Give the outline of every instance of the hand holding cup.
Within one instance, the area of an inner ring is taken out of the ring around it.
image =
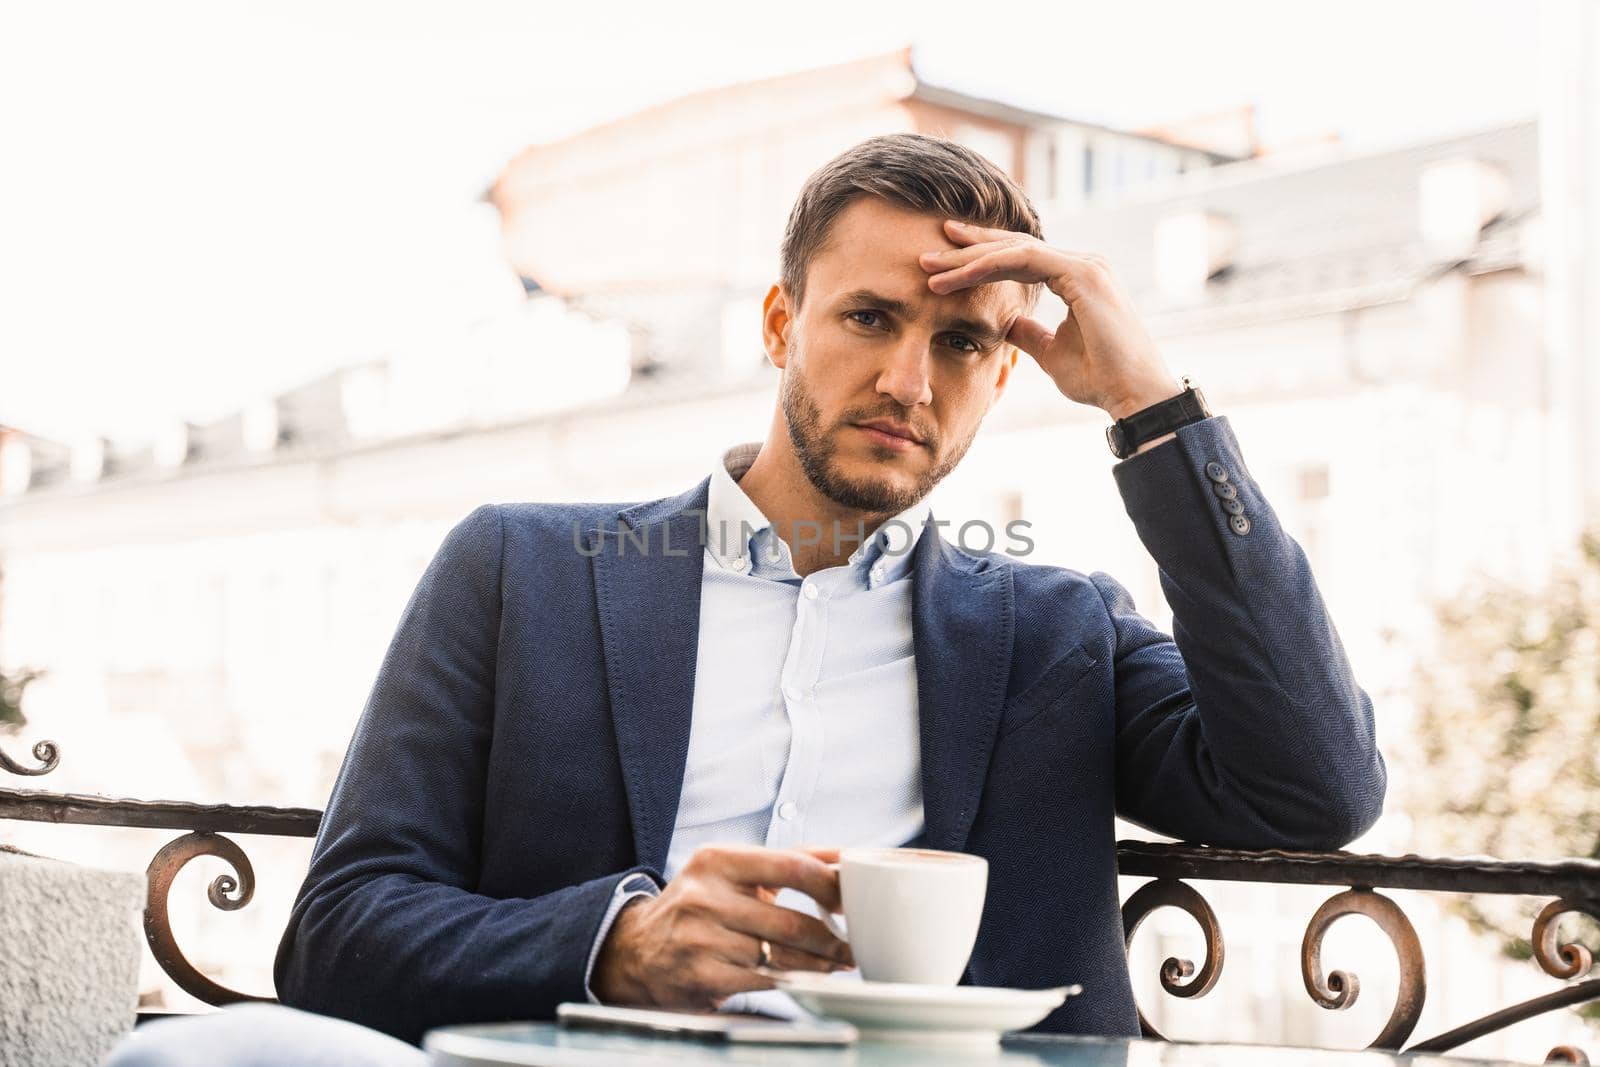
[[[596,959],[589,986],[603,1003],[694,1010],[712,1010],[731,994],[774,987],[765,969],[829,972],[853,965],[851,950],[819,919],[774,903],[778,890],[789,887],[810,896],[824,912],[840,909],[838,874],[828,864],[838,857],[834,850],[779,850],[750,846],[710,846],[697,850],[657,898],[638,898],[618,915]]]

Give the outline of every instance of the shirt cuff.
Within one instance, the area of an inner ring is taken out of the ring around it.
[[[595,1004],[601,1003],[590,986],[591,977],[600,949],[616,919],[625,905],[636,898],[658,896],[661,890],[649,876],[644,874],[635,874],[621,880],[617,886],[593,941],[586,965],[584,977],[584,989],[589,1002]]]

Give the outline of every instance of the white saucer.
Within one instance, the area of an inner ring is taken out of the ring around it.
[[[1078,985],[1039,990],[968,986],[941,986],[872,982],[811,972],[773,972],[769,974],[775,985],[811,1013],[853,1023],[864,1038],[929,1045],[987,1045],[996,1043],[1003,1033],[1031,1027],[1063,1003],[1067,997],[1082,992]]]

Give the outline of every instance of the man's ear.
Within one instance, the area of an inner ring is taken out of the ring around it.
[[[763,309],[763,342],[769,360],[776,368],[783,369],[786,364],[788,352],[788,340],[793,324],[791,299],[786,289],[780,283],[772,285],[764,300]]]
[[[1006,345],[1001,357],[997,379],[986,410],[992,410],[993,406],[998,403],[1008,384],[1011,373],[1014,368],[1018,358],[1019,350],[1016,346]]]

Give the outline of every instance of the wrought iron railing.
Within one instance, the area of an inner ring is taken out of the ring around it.
[[[1400,1051],[1419,1021],[1426,994],[1426,966],[1418,934],[1398,904],[1378,888],[1473,894],[1522,895],[1551,898],[1533,922],[1530,941],[1535,961],[1547,975],[1571,983],[1544,995],[1469,1022],[1404,1048],[1406,1053],[1442,1053],[1536,1015],[1600,998],[1600,979],[1586,979],[1595,961],[1583,944],[1559,942],[1557,920],[1571,913],[1600,918],[1600,861],[1574,859],[1548,863],[1362,855],[1339,852],[1245,851],[1192,845],[1123,841],[1118,848],[1120,874],[1155,878],[1129,896],[1122,909],[1125,937],[1130,950],[1139,925],[1156,909],[1175,906],[1193,916],[1204,934],[1207,955],[1197,973],[1192,961],[1168,958],[1161,966],[1162,989],[1176,997],[1204,997],[1220,977],[1225,955],[1220,923],[1204,897],[1184,880],[1344,886],[1315,910],[1301,943],[1301,974],[1307,993],[1316,1004],[1330,1010],[1346,1010],[1356,1002],[1360,987],[1356,974],[1342,970],[1325,972],[1322,961],[1322,939],[1337,918],[1361,914],[1371,919],[1390,940],[1399,961],[1399,991],[1387,1022],[1368,1048]],[[1562,1045],[1549,1053],[1546,1062],[1589,1063],[1581,1049]],[[1149,1036],[1161,1037],[1141,1011],[1140,1024]]]
[[[180,989],[204,1003],[219,1007],[238,1002],[268,1000],[222,986],[199,971],[179,948],[169,920],[169,895],[176,876],[188,863],[202,856],[215,856],[229,865],[234,873],[217,876],[208,886],[207,897],[214,908],[234,912],[249,904],[255,891],[255,872],[245,851],[226,834],[308,838],[316,836],[322,813],[314,809],[200,804],[170,801],[148,801],[26,790],[0,789],[0,819],[66,824],[186,831],[159,849],[147,867],[148,894],[143,923],[146,940],[157,963]],[[13,773],[35,776],[48,773],[59,764],[59,752],[50,741],[34,745],[35,766],[20,765],[0,752],[0,766]]]
[[[1579,859],[1533,862],[1358,855],[1342,852],[1249,851],[1125,840],[1118,844],[1119,873],[1154,879],[1135,890],[1121,908],[1129,951],[1140,926],[1157,909],[1174,906],[1194,917],[1204,937],[1206,954],[1199,968],[1186,959],[1165,959],[1159,981],[1166,993],[1185,999],[1206,996],[1220,977],[1225,957],[1221,924],[1209,903],[1190,880],[1340,886],[1311,916],[1302,940],[1300,965],[1305,988],[1314,1003],[1329,1010],[1349,1009],[1361,990],[1356,974],[1345,970],[1324,971],[1322,939],[1337,918],[1366,915],[1388,936],[1399,961],[1399,990],[1388,1020],[1368,1048],[1419,1053],[1442,1053],[1537,1015],[1600,998],[1600,978],[1588,978],[1595,958],[1583,944],[1560,942],[1557,923],[1562,916],[1579,913],[1600,920],[1600,861]],[[201,855],[221,858],[234,872],[214,878],[206,893],[213,907],[234,912],[251,902],[255,875],[245,851],[226,834],[308,838],[315,836],[322,815],[318,810],[134,800],[0,788],[0,819],[185,831],[158,851],[147,868],[149,891],[143,926],[153,957],[181,990],[212,1006],[262,999],[223,987],[197,970],[178,947],[168,920],[168,898],[174,878],[184,866]],[[1545,974],[1567,983],[1549,993],[1468,1022],[1436,1036],[1405,1046],[1420,1017],[1426,994],[1425,962],[1418,934],[1398,904],[1379,889],[1399,889],[1461,894],[1524,895],[1549,899],[1532,924],[1530,940],[1534,960]],[[37,765],[19,764],[0,751],[0,768],[19,775],[46,775],[60,763],[56,745],[42,741],[32,749]],[[1546,1063],[1589,1063],[1582,1049],[1560,1045],[1548,1053]],[[1141,1011],[1140,1023],[1147,1036],[1165,1039]]]

